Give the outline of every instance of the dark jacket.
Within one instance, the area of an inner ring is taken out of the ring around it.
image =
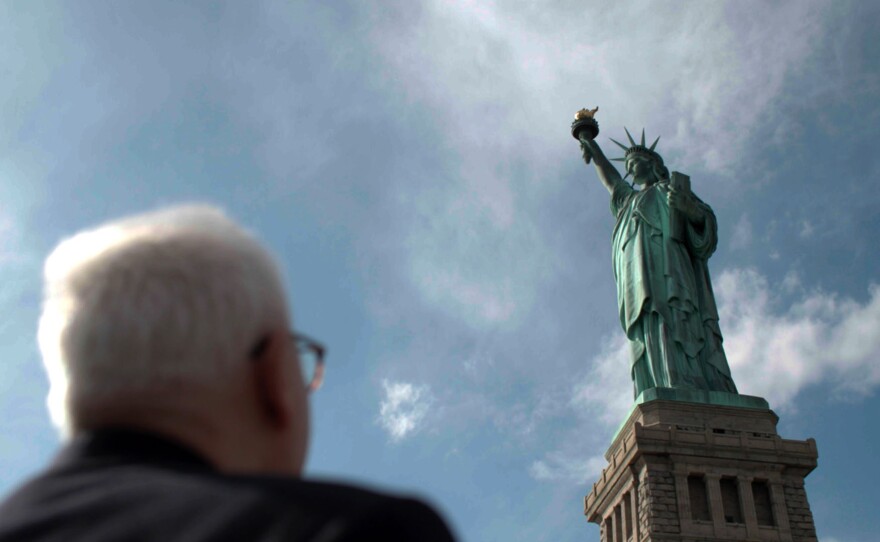
[[[441,518],[424,503],[412,499],[393,497],[348,486],[272,476],[246,476],[222,474],[189,449],[157,436],[126,430],[107,430],[78,437],[60,453],[55,462],[44,472],[18,489],[0,507],[0,542],[13,541],[105,542],[114,541],[297,541],[330,542],[379,540],[392,541],[448,542],[454,539]]]

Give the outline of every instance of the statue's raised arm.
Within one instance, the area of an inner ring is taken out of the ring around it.
[[[623,182],[621,175],[605,156],[595,139],[599,131],[598,124],[595,120],[594,115],[598,111],[598,107],[591,110],[585,108],[578,111],[572,124],[572,135],[580,141],[584,161],[588,164],[593,163],[595,167],[600,180],[611,195],[616,185]]]
[[[624,182],[620,174],[607,158],[596,141],[582,136],[578,139],[580,139],[584,159],[588,165],[591,161],[594,165],[600,180],[609,192],[613,193],[615,185]]]

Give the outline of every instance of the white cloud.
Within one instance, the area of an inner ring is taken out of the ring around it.
[[[379,422],[388,433],[393,442],[397,442],[416,432],[421,428],[433,401],[429,386],[397,381],[382,380],[384,396],[380,403]]]
[[[594,480],[608,464],[602,454],[589,457],[575,454],[571,455],[558,452],[551,452],[543,459],[534,461],[529,468],[529,474],[535,479],[541,481],[568,481],[581,484],[585,484]]]
[[[801,222],[800,236],[805,239],[811,237],[814,232],[814,227],[812,223],[806,219]]]
[[[872,392],[880,383],[880,365],[876,364],[876,352],[880,350],[880,286],[872,285],[869,289],[869,296],[865,303],[820,291],[809,292],[786,309],[780,307],[774,288],[764,276],[751,269],[737,269],[723,272],[717,279],[715,291],[718,299],[725,349],[740,393],[765,396],[774,408],[790,407],[799,392],[810,386],[820,384],[841,396],[863,396]]]

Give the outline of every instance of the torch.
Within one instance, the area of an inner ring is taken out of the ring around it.
[[[598,107],[591,110],[585,108],[580,110],[575,114],[575,118],[571,126],[571,133],[574,138],[582,143],[586,140],[592,140],[599,134],[599,126],[597,122],[594,118],[595,113],[598,111]],[[590,162],[589,156],[586,163]]]

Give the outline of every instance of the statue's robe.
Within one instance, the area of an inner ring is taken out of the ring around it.
[[[695,201],[706,216],[702,225],[694,225],[682,217],[678,239],[673,238],[668,200],[669,185],[665,181],[636,191],[622,180],[615,184],[611,200],[611,209],[617,220],[613,235],[612,252],[620,321],[631,345],[631,370],[637,396],[646,389],[656,387],[736,392],[722,344],[717,309],[706,262],[717,246],[717,223],[711,208],[694,196]]]

